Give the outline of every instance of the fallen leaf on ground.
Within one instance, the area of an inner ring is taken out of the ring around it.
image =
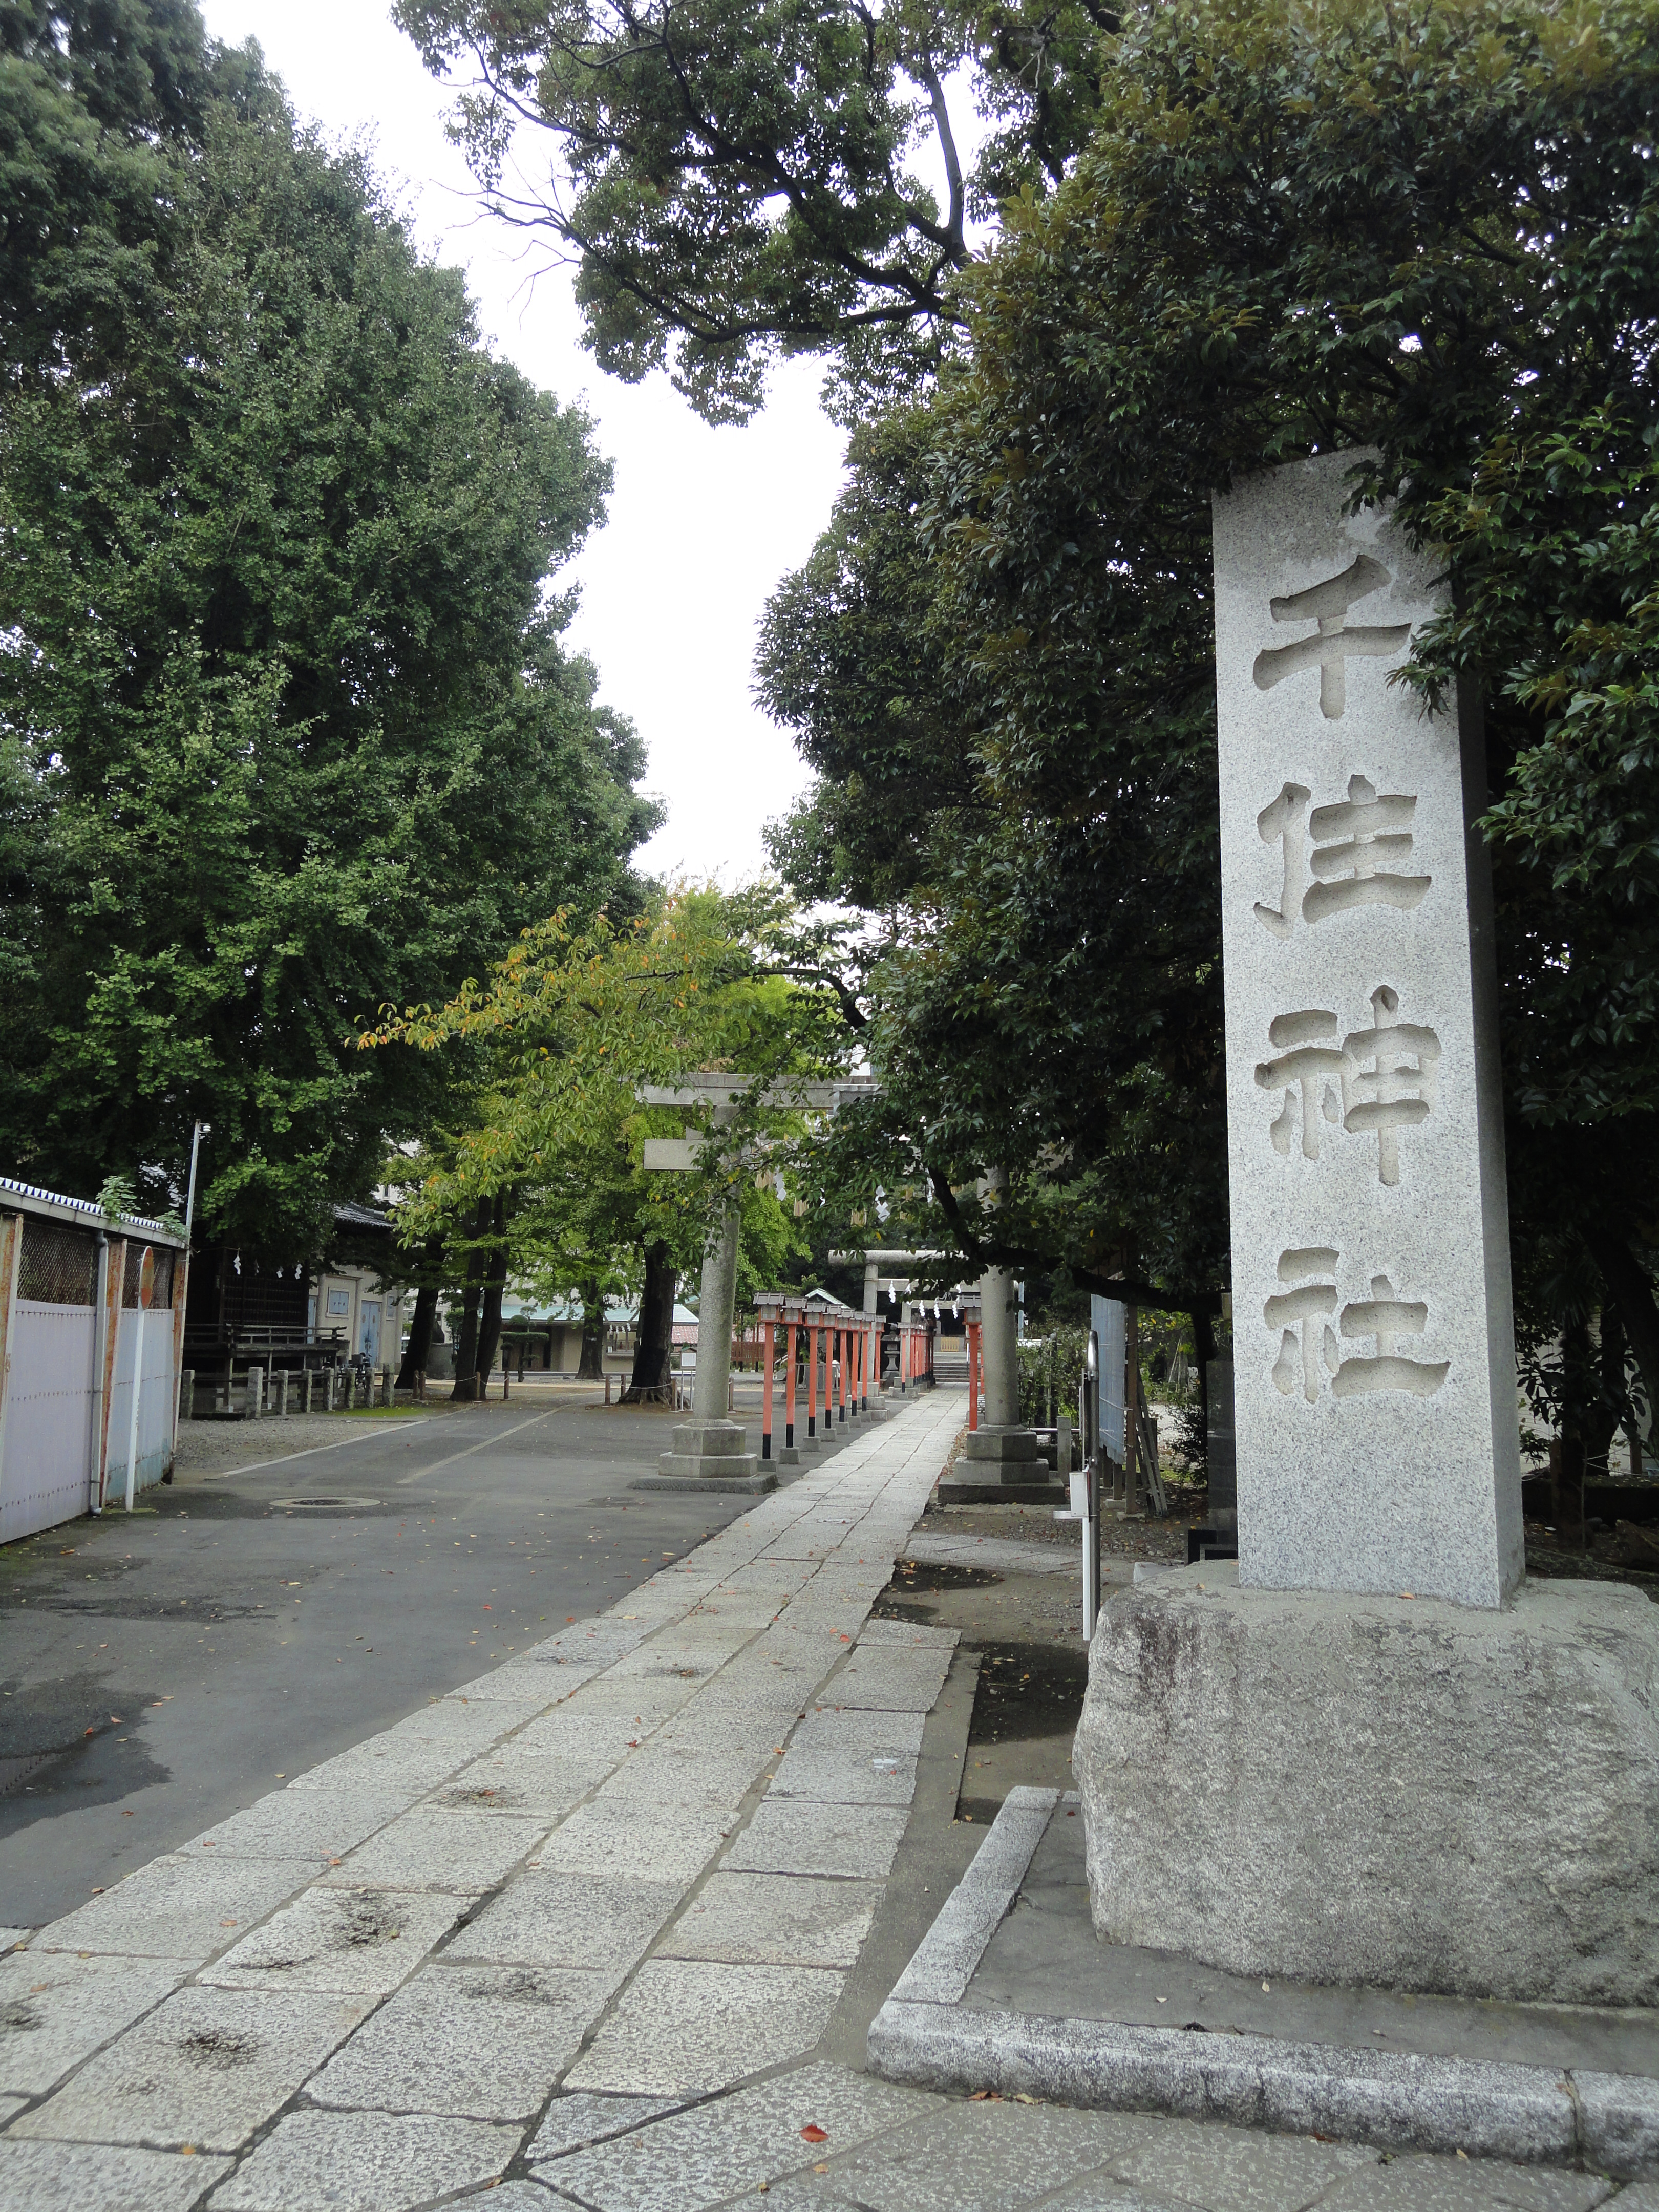
[[[828,2132],[815,2124],[809,2124],[799,2130],[802,2139],[811,2143],[820,2143],[829,2140]]]

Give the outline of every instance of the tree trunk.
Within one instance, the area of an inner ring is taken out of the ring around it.
[[[506,1192],[498,1194],[494,1202],[492,1224],[496,1241],[489,1257],[489,1270],[483,1293],[477,1369],[479,1398],[485,1397],[498,1352],[501,1331],[501,1315],[507,1256],[505,1238],[507,1203]]]
[[[1554,1495],[1554,1525],[1560,1540],[1582,1550],[1585,1545],[1583,1492],[1586,1456],[1585,1425],[1596,1382],[1587,1322],[1581,1319],[1568,1323],[1562,1331],[1564,1370],[1561,1434],[1552,1453]]]
[[[461,1325],[455,1349],[455,1376],[452,1396],[456,1402],[475,1401],[477,1395],[477,1356],[480,1287],[470,1282],[464,1290]]]
[[[489,1198],[479,1200],[465,1260],[466,1281],[464,1292],[462,1324],[456,1348],[453,1401],[471,1402],[477,1399],[477,1367],[480,1297],[479,1276],[483,1261],[483,1249],[493,1220],[493,1203]]]
[[[1587,1224],[1583,1234],[1621,1321],[1628,1345],[1636,1359],[1650,1419],[1659,1419],[1659,1303],[1656,1303],[1653,1284],[1622,1230],[1605,1223]]]
[[[443,1239],[440,1234],[428,1237],[422,1251],[419,1272],[427,1279],[419,1285],[408,1346],[398,1373],[396,1388],[412,1389],[416,1372],[424,1372],[428,1366],[438,1296],[438,1279],[442,1267]]]
[[[578,1372],[578,1380],[602,1380],[605,1342],[605,1304],[599,1284],[591,1280],[580,1285],[583,1314],[581,1352]]]
[[[644,1246],[645,1270],[633,1371],[623,1402],[639,1402],[644,1393],[667,1388],[672,1352],[673,1314],[678,1275],[665,1244],[655,1242]]]

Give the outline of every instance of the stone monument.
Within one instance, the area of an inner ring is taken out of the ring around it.
[[[985,1271],[979,1283],[981,1363],[983,1414],[964,1438],[963,1456],[955,1463],[940,1492],[941,1502],[994,1500],[998,1492],[1022,1492],[1035,1486],[1045,1496],[1050,1486],[1047,1465],[1039,1463],[1036,1430],[1020,1422],[1018,1356],[1018,1313],[1016,1279],[1011,1269],[991,1266]],[[987,1171],[979,1187],[988,1205],[994,1206],[1006,1187],[1006,1172],[995,1167]]]
[[[775,1472],[761,1468],[757,1455],[748,1450],[746,1429],[731,1419],[728,1406],[740,1222],[740,1206],[734,1195],[727,1200],[705,1242],[700,1281],[697,1359],[693,1389],[692,1420],[674,1427],[672,1450],[659,1456],[658,1474],[630,1485],[637,1488],[714,1489],[757,1493],[776,1487]],[[688,1076],[677,1087],[647,1087],[641,1097],[647,1105],[702,1106],[716,1130],[730,1127],[737,1110],[733,1102],[746,1086],[744,1079]],[[695,1169],[704,1139],[690,1127],[680,1139],[647,1139],[643,1164],[653,1172],[686,1172]]]
[[[1486,848],[1474,823],[1487,801],[1478,711],[1427,715],[1395,675],[1437,600],[1433,568],[1383,511],[1346,512],[1355,453],[1336,453],[1262,475],[1215,501],[1216,617],[1238,1560],[1185,1569],[1115,1598],[1101,1615],[1077,1746],[1096,1927],[1115,1940],[1183,1951],[1228,1970],[1505,1997],[1642,2004],[1659,2000],[1659,1615],[1641,1593],[1611,1584],[1525,1585],[1495,980]]]

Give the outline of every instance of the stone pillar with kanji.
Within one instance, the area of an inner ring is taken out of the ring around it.
[[[1114,1595],[1100,1613],[1073,1764],[1082,1795],[1092,1913],[1100,1936],[1240,1974],[1508,2000],[1650,2006],[1659,2000],[1659,1832],[1650,1812],[1659,1785],[1659,1610],[1618,1584],[1525,1578],[1492,909],[1480,817],[1489,803],[1479,702],[1464,697],[1431,714],[1402,677],[1414,638],[1447,603],[1437,565],[1386,507],[1354,505],[1362,453],[1334,452],[1243,480],[1214,501],[1214,595],[1238,1561],[1207,1560]]]
[[[1400,677],[1413,635],[1439,608],[1436,565],[1382,510],[1345,511],[1352,455],[1338,453],[1255,478],[1216,504],[1217,648],[1240,1574],[1245,1586],[1384,1591],[1496,1607],[1522,1574],[1517,1408],[1489,866],[1475,821],[1487,803],[1478,719],[1453,707],[1431,715]]]

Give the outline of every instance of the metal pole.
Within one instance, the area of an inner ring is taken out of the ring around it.
[[[176,1364],[182,1370],[182,1352],[190,1273],[194,1206],[200,1143],[204,1134],[211,1133],[211,1124],[197,1120],[193,1126],[185,1223],[185,1242],[181,1267],[175,1261],[173,1291],[174,1301],[181,1310],[175,1328]],[[180,1417],[181,1392],[175,1389],[173,1424],[173,1449],[176,1455],[178,1426]],[[191,1382],[193,1400],[193,1370]],[[182,1371],[176,1380],[182,1384]]]
[[[211,1133],[211,1124],[198,1120],[194,1123],[188,1183],[186,1212],[185,1224],[186,1261],[187,1265],[193,1218],[193,1207],[196,1190],[199,1146],[202,1135]]]

